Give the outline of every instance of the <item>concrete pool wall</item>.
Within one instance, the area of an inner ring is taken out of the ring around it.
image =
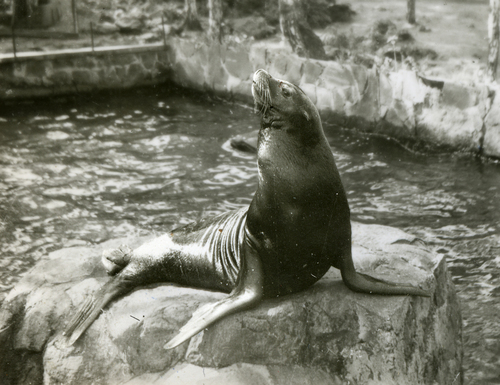
[[[168,38],[167,44],[153,44],[137,46],[88,48],[47,52],[19,53],[15,59],[12,54],[0,55],[0,101],[110,89],[122,89],[139,86],[160,84],[169,81],[188,88],[212,92],[225,97],[232,97],[251,104],[251,76],[257,68],[267,69],[273,76],[298,84],[316,104],[325,119],[339,125],[388,136],[403,141],[417,142],[496,157],[500,157],[500,98],[496,98],[498,85],[465,85],[421,77],[417,72],[408,70],[383,70],[375,68],[368,69],[362,65],[300,58],[281,44],[231,41],[223,44],[207,44],[204,38]]]

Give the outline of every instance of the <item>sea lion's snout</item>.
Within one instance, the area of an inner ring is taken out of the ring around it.
[[[253,77],[252,92],[254,99],[256,109],[264,113],[271,105],[271,99],[269,81],[272,77],[264,70],[260,69],[255,72]]]
[[[271,78],[271,75],[266,71],[262,69],[259,69],[254,73],[253,78],[253,82],[256,83],[263,80],[263,79],[267,79]]]
[[[273,77],[273,76],[263,69],[260,69],[256,70],[253,76],[253,81],[256,82],[264,80],[272,79]]]

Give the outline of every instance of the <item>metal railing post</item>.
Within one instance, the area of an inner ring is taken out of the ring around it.
[[[15,28],[13,23],[11,28],[12,32],[12,39],[13,49],[14,59],[17,59],[16,39],[15,32]]]
[[[78,34],[78,24],[77,13],[76,4],[76,0],[72,0],[72,9],[73,21],[73,25],[74,33],[77,34]]]
[[[167,45],[166,40],[165,25],[164,22],[164,18],[163,13],[161,17],[162,25],[162,29],[163,37],[164,47],[168,46]]]
[[[94,50],[94,39],[93,26],[93,22],[90,22],[90,26],[91,40],[92,53],[96,52]]]

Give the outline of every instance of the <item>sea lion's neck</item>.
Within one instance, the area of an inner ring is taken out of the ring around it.
[[[299,210],[303,206],[310,206],[311,201],[320,199],[324,202],[328,202],[330,197],[336,193],[344,194],[340,179],[330,147],[323,133],[319,132],[316,138],[310,138],[308,145],[285,130],[268,129],[261,129],[259,134],[258,157],[259,185],[253,200],[272,211],[293,206]]]
[[[258,164],[260,179],[261,183],[269,179],[273,180],[277,178],[293,181],[293,179],[299,178],[302,184],[307,183],[310,178],[303,178],[305,172],[313,178],[315,173],[322,173],[333,168],[336,169],[334,159],[328,142],[322,131],[320,121],[316,130],[308,130],[307,135],[302,132],[307,130],[297,130],[289,129],[285,126],[279,129],[275,129],[271,127],[262,127],[259,132],[258,145]],[[326,175],[323,176],[333,178],[333,175]],[[315,180],[310,182],[317,183]]]

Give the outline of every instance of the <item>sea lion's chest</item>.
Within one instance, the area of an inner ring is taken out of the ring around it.
[[[346,236],[350,225],[348,204],[340,179],[332,175],[336,170],[330,170],[323,167],[300,167],[294,170],[292,166],[280,168],[274,167],[275,172],[270,178],[267,170],[263,168],[258,190],[250,207],[247,222],[248,229],[259,239],[260,252],[268,260],[263,262],[273,266],[290,266],[294,267],[326,261],[330,255],[334,255],[340,246],[341,235]]]

